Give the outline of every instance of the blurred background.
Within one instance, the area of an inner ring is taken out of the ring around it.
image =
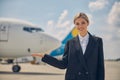
[[[43,29],[49,34],[61,40],[65,37],[74,26],[73,21],[74,15],[79,12],[83,12],[87,14],[88,15],[90,20],[89,31],[90,32],[95,35],[103,38],[104,42],[105,59],[116,59],[120,58],[120,48],[119,50],[120,44],[120,7],[120,0],[84,0],[86,1],[80,0],[59,0],[61,1],[55,0],[49,0],[51,1],[45,0],[4,0],[0,0],[0,18],[12,18],[24,20],[31,22],[37,25]]]

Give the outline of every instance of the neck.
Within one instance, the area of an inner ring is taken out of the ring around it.
[[[78,33],[83,37],[86,36],[88,32],[86,31],[87,32],[82,32]]]

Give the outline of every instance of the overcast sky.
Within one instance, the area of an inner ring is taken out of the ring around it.
[[[24,20],[31,22],[37,25],[45,30],[45,32],[57,38],[62,41],[64,38],[70,31],[74,26],[73,21],[72,21],[75,14],[79,12],[83,12],[87,14],[89,16],[90,22],[89,29],[88,27],[89,32],[90,32],[95,35],[98,36],[102,37],[104,42],[104,48],[105,58],[108,59],[113,59],[120,58],[120,48],[119,50],[120,44],[120,0],[0,0],[0,18],[12,18]]]

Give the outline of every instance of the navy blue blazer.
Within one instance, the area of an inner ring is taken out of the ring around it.
[[[67,69],[66,72],[65,76],[65,80],[104,80],[105,76],[103,75],[105,75],[104,66],[104,62],[103,47],[103,43],[101,38],[100,37],[92,36],[89,32],[89,40],[84,56],[83,54],[81,46],[79,42],[79,39],[77,35],[75,38],[74,38],[68,41],[65,47],[64,55],[63,56],[62,60],[59,60],[53,57],[46,54],[42,59],[42,61],[47,63],[55,67],[62,69]]]

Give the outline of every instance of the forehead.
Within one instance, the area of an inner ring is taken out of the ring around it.
[[[74,21],[76,22],[80,22],[84,21],[87,22],[85,19],[80,17],[81,18],[78,18]]]

